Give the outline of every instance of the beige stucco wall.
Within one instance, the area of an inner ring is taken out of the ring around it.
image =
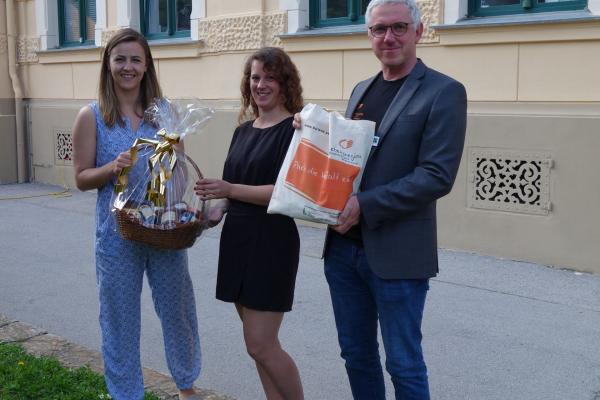
[[[417,53],[426,64],[456,78],[465,84],[469,99],[468,131],[464,157],[453,192],[439,203],[439,236],[440,246],[600,273],[600,259],[594,255],[594,238],[600,237],[600,225],[594,223],[600,215],[595,206],[600,198],[600,186],[594,185],[595,153],[600,144],[600,25],[598,21],[432,30],[430,25],[441,23],[441,2],[425,0],[420,2],[425,12],[424,20],[429,26]],[[306,100],[342,111],[355,83],[377,72],[380,66],[372,53],[365,33],[336,36],[277,36],[285,32],[286,22],[278,0],[206,0],[206,15],[199,27],[201,42],[180,43],[176,45],[151,45],[164,93],[175,98],[199,98],[216,109],[216,116],[204,132],[187,140],[186,149],[207,176],[219,176],[237,117],[240,79],[243,60],[255,49],[264,45],[281,45],[288,51],[300,70]],[[35,180],[73,186],[72,170],[68,160],[57,159],[57,135],[68,135],[78,109],[96,96],[100,49],[72,50],[36,53],[33,0],[18,1],[23,35],[20,70],[26,95],[30,99],[32,148]],[[550,211],[538,212],[473,208],[470,191],[473,186],[469,156],[471,149],[491,149],[500,153],[545,153],[553,161],[548,176]],[[117,28],[116,0],[107,1],[107,33]],[[0,96],[12,91],[0,61]],[[0,116],[0,127],[10,123]],[[0,18],[0,52],[2,23]]]

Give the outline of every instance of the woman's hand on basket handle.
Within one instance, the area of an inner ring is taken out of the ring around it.
[[[233,185],[226,181],[218,179],[203,178],[197,181],[194,187],[195,192],[202,200],[206,200],[223,199],[230,197],[231,191]]]
[[[273,190],[274,185],[256,185],[233,184],[223,180],[205,178],[197,181],[194,187],[195,193],[203,200],[207,200],[222,199],[226,198],[259,205],[264,206],[269,204]]]
[[[113,162],[113,168],[112,166],[113,173],[114,175],[118,175],[123,169],[132,165],[132,159],[129,150],[122,152],[117,156]]]

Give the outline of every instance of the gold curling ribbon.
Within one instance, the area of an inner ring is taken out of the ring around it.
[[[166,199],[165,194],[167,181],[171,179],[173,170],[177,161],[177,157],[173,146],[179,142],[180,138],[179,134],[173,133],[169,133],[169,135],[163,127],[157,134],[159,140],[140,138],[136,139],[129,151],[132,159],[132,165],[136,164],[138,150],[143,147],[151,146],[155,150],[148,160],[151,176],[147,189],[146,199],[153,202],[154,206],[160,206],[165,207],[166,203]],[[130,166],[122,169],[117,178],[114,190],[116,194],[124,191],[128,183],[128,174],[131,168]]]

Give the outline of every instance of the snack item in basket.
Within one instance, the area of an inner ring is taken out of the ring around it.
[[[180,220],[180,222],[183,223],[193,222],[196,219],[195,215],[196,214],[191,211],[186,211],[181,215]]]
[[[161,225],[162,223],[161,221],[163,213],[164,213],[164,207],[160,206],[155,206],[154,209],[154,218],[155,216],[154,223],[156,225]]]
[[[181,202],[174,205],[175,210],[177,219],[180,219],[184,212],[186,212],[188,208],[188,206],[185,202]]]
[[[154,225],[154,221],[155,217],[153,208],[151,205],[147,204],[143,204],[138,208],[140,217],[144,226],[150,226]]]
[[[174,226],[176,219],[176,215],[175,211],[171,210],[167,210],[162,214],[161,219],[161,224],[166,228],[168,228]]]

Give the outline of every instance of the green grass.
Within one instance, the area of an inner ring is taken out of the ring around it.
[[[5,400],[91,400],[110,399],[105,385],[103,376],[94,372],[87,367],[72,369],[63,367],[56,359],[47,357],[35,357],[27,354],[20,345],[0,343],[0,399]],[[147,392],[143,400],[160,400],[157,396]]]

